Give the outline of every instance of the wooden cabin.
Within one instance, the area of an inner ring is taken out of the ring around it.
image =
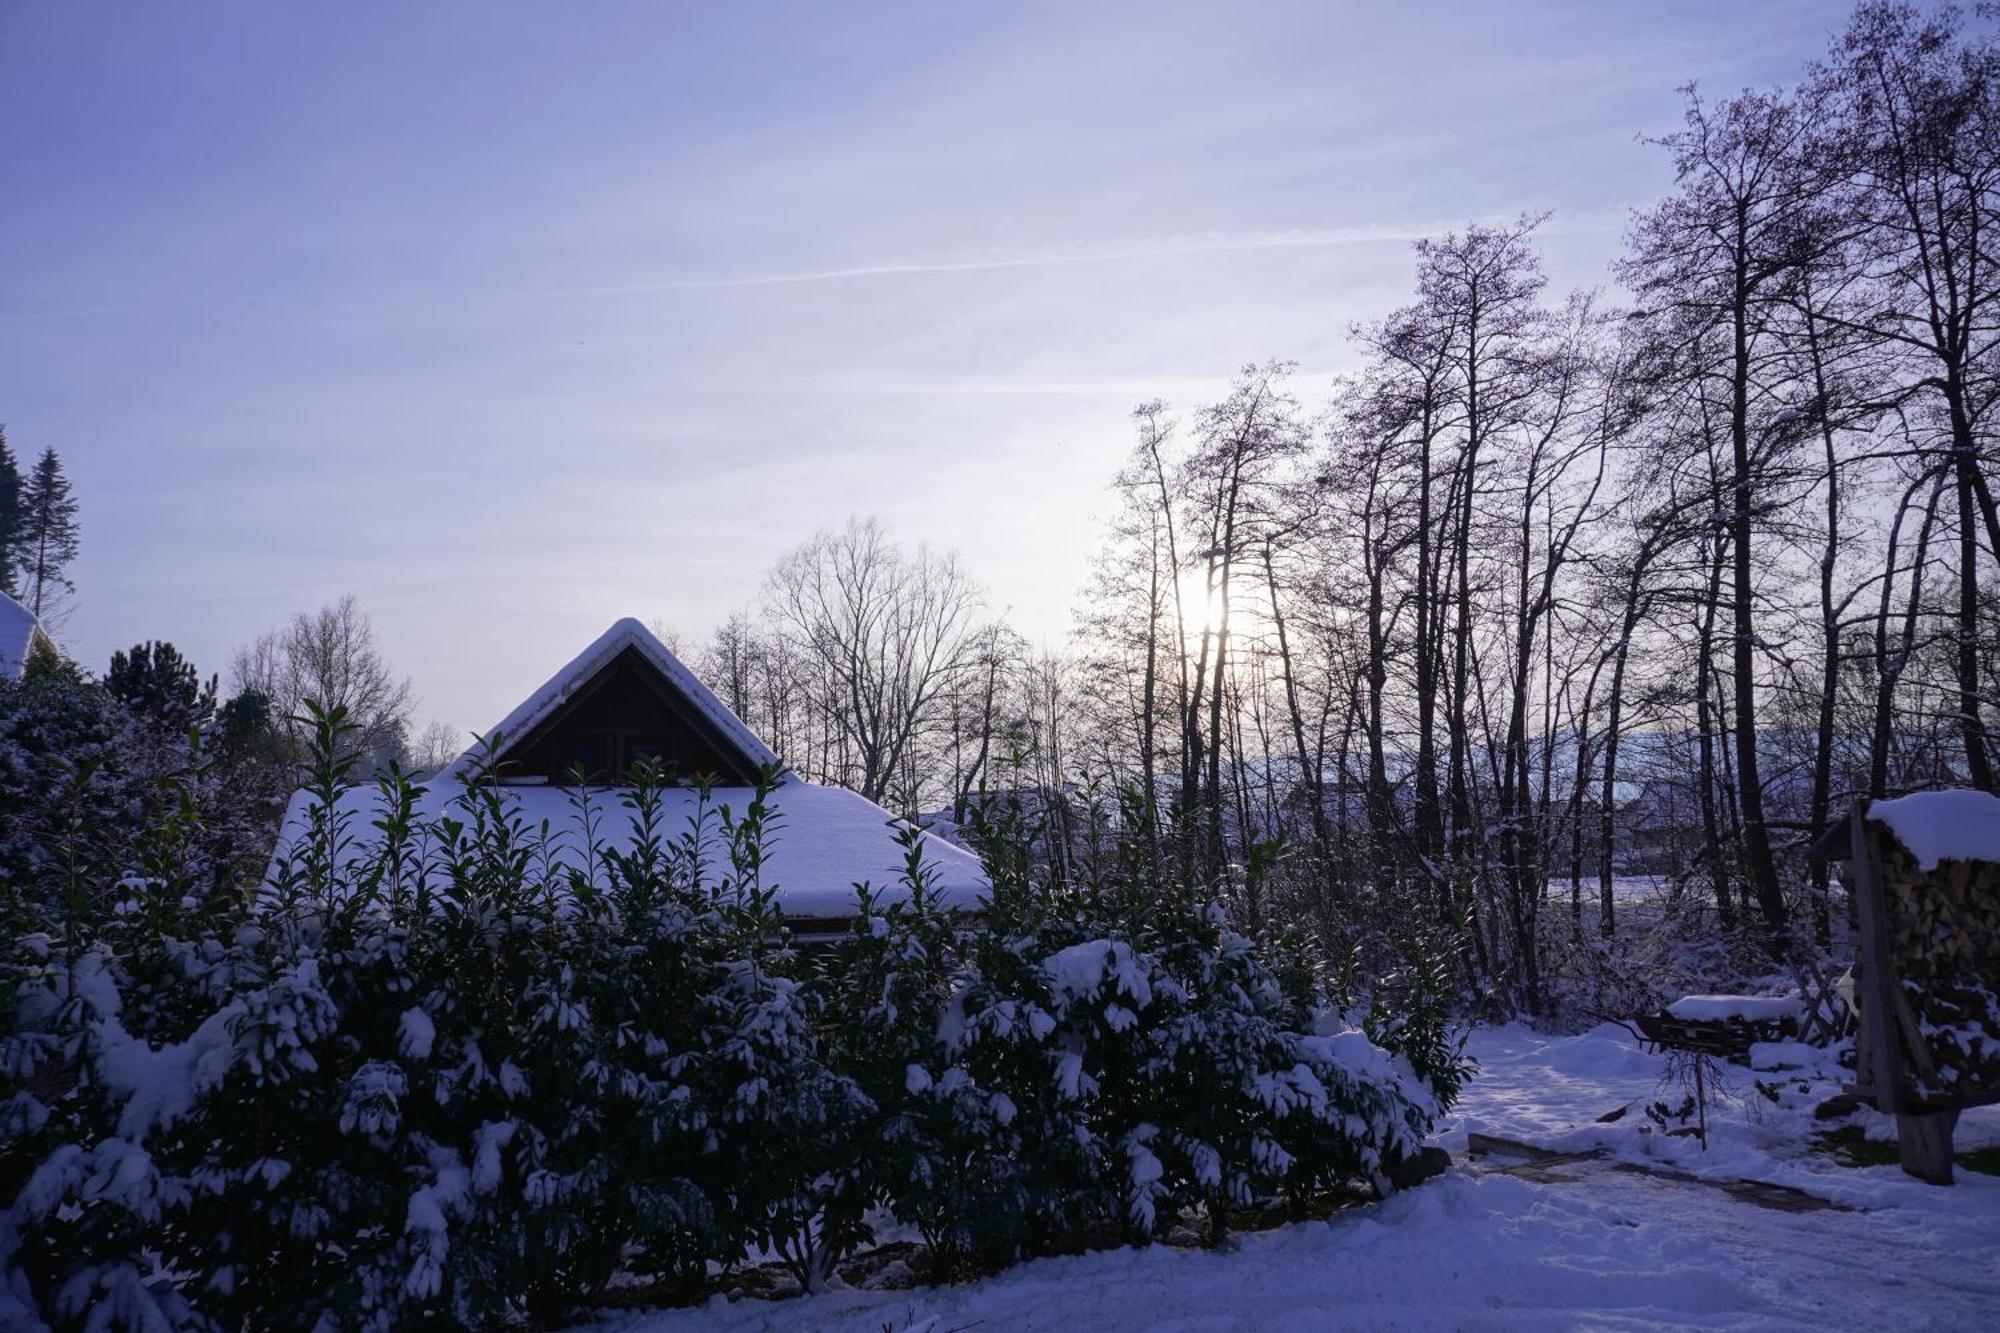
[[[810,783],[790,772],[775,753],[643,625],[630,618],[620,620],[524,700],[480,741],[429,780],[416,814],[428,822],[462,807],[468,781],[491,779],[507,805],[529,828],[547,827],[550,854],[575,867],[586,863],[586,819],[599,847],[629,848],[634,839],[633,812],[620,797],[635,764],[649,762],[663,778],[661,835],[678,836],[699,817],[703,796],[696,779],[708,780],[708,809],[727,806],[739,815],[748,807],[761,772],[775,774],[764,883],[774,887],[794,935],[807,940],[843,933],[854,916],[856,884],[868,882],[886,903],[904,895],[903,823],[883,808],[845,789]],[[944,905],[959,911],[976,911],[989,883],[976,856],[943,838],[921,833],[919,845]],[[315,798],[301,790],[288,807],[271,872],[276,873],[310,823]],[[339,800],[351,831],[367,834],[381,813],[379,793],[365,785],[348,789]],[[711,816],[707,836],[716,840],[707,853],[714,865],[727,859]]]

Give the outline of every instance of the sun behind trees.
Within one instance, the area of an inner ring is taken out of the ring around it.
[[[1617,277],[1628,295],[1550,293],[1537,251],[1535,217],[1419,243],[1410,303],[1351,332],[1361,366],[1316,403],[1282,363],[1247,367],[1221,400],[1183,412],[1143,403],[1069,653],[1035,662],[1007,632],[982,622],[962,571],[939,556],[900,557],[872,524],[816,540],[782,565],[765,618],[732,620],[708,654],[710,673],[820,775],[885,793],[908,772],[943,774],[914,804],[964,813],[981,791],[1027,798],[1056,825],[1052,856],[1121,790],[1146,839],[1227,887],[1250,923],[1309,920],[1331,941],[1360,941],[1410,919],[1463,927],[1467,979],[1484,992],[1538,1008],[1604,982],[1574,943],[1598,935],[1628,950],[1681,946],[1622,938],[1621,895],[1637,884],[1664,888],[1677,940],[1775,956],[1836,928],[1824,866],[1809,871],[1799,850],[1849,799],[1938,784],[1995,787],[1992,711],[2000,702],[2000,521],[1994,505],[2000,78],[1991,39],[1953,16],[1871,3],[1797,88],[1716,98],[1688,91],[1684,127],[1658,141],[1676,175],[1673,193],[1635,218]]]

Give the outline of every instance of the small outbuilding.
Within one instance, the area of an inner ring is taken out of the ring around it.
[[[30,657],[37,651],[55,652],[54,644],[35,615],[10,595],[0,590],[0,677],[16,679],[21,676]]]
[[[796,936],[806,941],[843,933],[854,916],[857,884],[867,881],[886,903],[905,896],[903,822],[853,791],[811,783],[785,769],[779,757],[638,620],[619,620],[520,704],[488,736],[430,779],[415,814],[426,822],[451,813],[482,769],[493,774],[503,799],[530,829],[546,827],[552,854],[575,860],[589,842],[625,850],[634,839],[633,812],[620,798],[620,789],[635,764],[649,761],[664,778],[661,832],[670,837],[686,832],[702,801],[696,778],[709,780],[708,803],[742,813],[752,801],[760,772],[777,771],[763,873]],[[976,911],[989,884],[977,856],[939,837],[921,832],[918,844],[946,908]],[[380,795],[373,786],[348,788],[339,801],[352,829],[366,832],[382,814]],[[288,804],[274,868],[308,827],[315,797],[302,790]],[[583,825],[588,805],[591,837]]]

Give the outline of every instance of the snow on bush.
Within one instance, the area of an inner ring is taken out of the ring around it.
[[[622,792],[641,836],[578,871],[550,856],[483,780],[434,828],[404,820],[415,790],[394,771],[382,777],[384,819],[369,829],[344,825],[331,798],[279,872],[227,914],[190,878],[209,874],[157,849],[92,910],[56,910],[69,881],[45,874],[12,899],[0,1001],[0,1313],[11,1325],[120,1329],[459,1326],[557,1320],[591,1304],[621,1274],[698,1294],[757,1252],[779,1255],[807,1287],[823,1282],[883,1208],[924,1235],[935,1275],[1200,1224],[1220,1234],[1233,1208],[1302,1197],[1355,1177],[1379,1184],[1436,1114],[1432,1082],[1360,1031],[1314,1023],[1314,996],[1286,984],[1222,911],[1173,886],[1079,900],[1052,884],[1000,881],[989,917],[975,929],[940,909],[914,834],[906,841],[908,898],[885,907],[861,885],[856,930],[835,956],[812,962],[789,949],[762,868],[767,812],[700,807],[691,828],[666,828],[651,774]],[[313,788],[329,798],[346,782],[338,713],[322,717]]]

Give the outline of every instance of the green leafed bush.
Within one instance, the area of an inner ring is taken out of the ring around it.
[[[476,774],[448,818],[419,827],[416,786],[394,769],[378,778],[380,818],[356,828],[335,799],[349,781],[338,712],[317,715],[311,822],[274,874],[218,909],[210,864],[153,835],[106,860],[99,823],[84,871],[51,833],[43,871],[15,883],[0,988],[0,1318],[61,1328],[395,1328],[560,1320],[594,1304],[616,1277],[691,1299],[766,1255],[815,1287],[889,1215],[919,1231],[936,1277],[1199,1223],[1219,1234],[1233,1208],[1307,1196],[1348,1180],[1385,1183],[1456,1085],[1436,1024],[1373,1013],[1368,1028],[1413,1061],[1337,1021],[1199,892],[1113,858],[1104,884],[1056,883],[995,839],[993,900],[977,920],[944,909],[911,831],[899,893],[858,885],[854,931],[839,947],[809,958],[787,943],[778,890],[763,879],[772,775],[744,810],[703,797],[688,827],[665,827],[658,774],[640,769],[622,789],[576,789],[579,803],[619,801],[638,836],[580,858],[548,856],[549,830],[524,826],[499,785]]]

